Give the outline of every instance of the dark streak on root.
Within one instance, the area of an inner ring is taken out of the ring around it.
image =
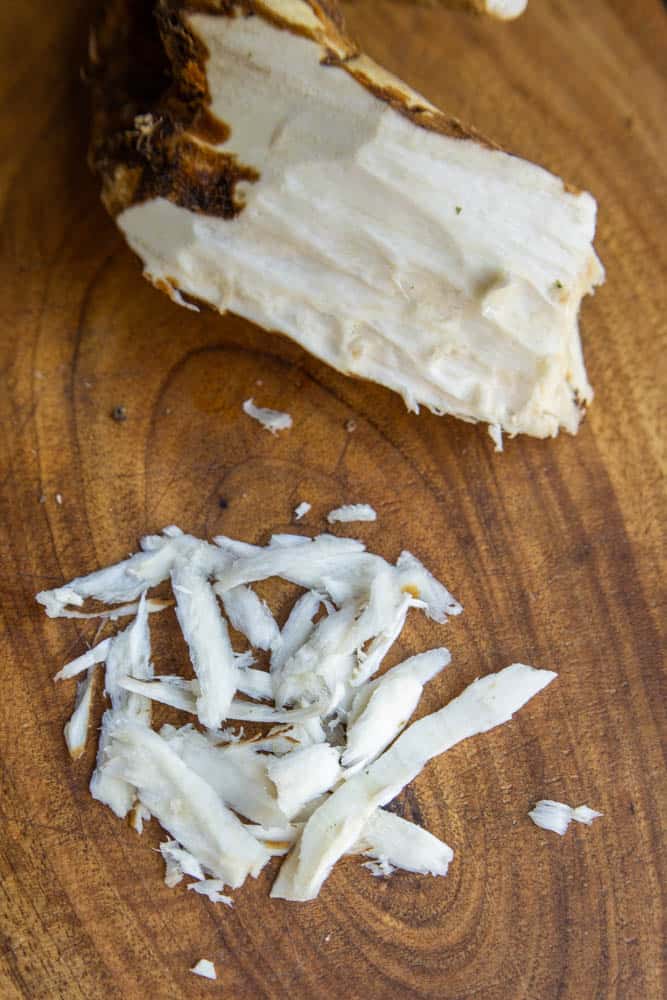
[[[240,163],[234,155],[213,148],[229,139],[230,128],[212,114],[205,65],[209,55],[204,45],[188,27],[183,15],[184,4],[169,0],[110,0],[100,25],[93,34],[87,76],[93,96],[93,123],[89,158],[91,166],[102,177],[102,198],[109,212],[115,216],[131,205],[160,196],[194,212],[233,219],[245,205],[235,186],[242,181],[253,183],[259,179],[258,170]],[[225,14],[224,4],[201,4],[197,8]]]

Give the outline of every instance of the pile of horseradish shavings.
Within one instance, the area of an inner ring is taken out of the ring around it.
[[[169,887],[189,877],[189,888],[214,902],[233,903],[226,891],[240,888],[250,874],[256,878],[273,855],[285,856],[270,895],[302,902],[316,897],[337,860],[348,854],[364,855],[371,873],[384,876],[399,868],[422,874],[445,875],[454,852],[433,834],[384,809],[430,761],[459,742],[501,725],[557,675],[517,663],[475,681],[445,707],[408,725],[426,684],[451,662],[447,648],[427,649],[380,674],[383,662],[413,608],[442,625],[463,608],[414,555],[403,551],[395,565],[367,551],[361,541],[324,534],[318,536],[274,535],[265,548],[220,536],[211,544],[171,527],[142,539],[139,552],[120,563],[36,596],[50,617],[80,617],[87,598],[112,605],[105,618],[132,617],[131,624],[60,669],[58,680],[83,676],[65,736],[72,756],[80,755],[86,743],[96,665],[104,664],[104,686],[109,705],[102,718],[91,794],[121,818],[129,816],[137,832],[153,816],[170,836],[161,845]],[[190,654],[194,677],[155,675],[151,659],[150,616],[173,606]],[[273,576],[303,588],[282,628],[251,585]],[[185,725],[152,729],[151,711],[154,700],[181,710],[192,718]],[[149,591],[170,578],[174,602],[149,598]],[[229,725],[246,722],[267,724],[253,739]],[[228,626],[247,639],[247,649],[233,649]],[[256,668],[258,650],[269,660],[269,670]]]

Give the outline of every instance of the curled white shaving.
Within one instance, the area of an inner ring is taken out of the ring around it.
[[[55,681],[72,678],[87,670],[96,664],[105,662],[111,647],[112,638],[107,638],[78,657],[68,663],[54,676]]]
[[[176,614],[189,650],[193,667],[199,683],[199,691],[196,701],[196,710],[201,723],[208,728],[217,728],[227,716],[231,702],[238,685],[238,671],[226,624],[220,612],[214,591],[207,578],[207,566],[198,558],[192,559],[178,558],[172,570],[172,583],[176,597]]]
[[[59,617],[71,619],[86,620],[100,619],[114,622],[120,618],[137,614],[139,603],[135,601],[127,604],[117,606],[104,611],[84,612],[65,607],[61,607],[57,614],[50,615],[53,617]],[[148,613],[156,613],[174,605],[172,600],[148,599],[146,603]]]
[[[312,509],[312,505],[306,501],[301,501],[294,510],[294,516],[295,520],[300,520]]]
[[[395,738],[408,722],[421,697],[424,685],[449,664],[451,657],[447,649],[441,648],[414,656],[388,671],[377,680],[366,684],[357,690],[348,719],[346,734],[346,748],[342,757],[342,763],[346,769],[346,777],[365,766],[379,755]]]
[[[269,408],[257,407],[251,397],[242,404],[243,412],[260,423],[263,427],[274,435],[280,431],[286,430],[292,427],[292,417],[287,413],[275,410]]]
[[[267,604],[259,598],[255,592],[248,586],[241,586],[224,591],[219,584],[214,584],[214,591],[221,597],[225,612],[232,626],[248,639],[249,643],[255,648],[265,650],[270,649],[277,639],[279,634],[279,629]]]
[[[197,693],[197,682],[185,682],[185,685],[177,685],[162,676],[149,681],[142,681],[128,676],[121,679],[120,686],[126,690],[143,696],[147,698],[193,714],[199,714],[198,707],[201,695]],[[225,718],[237,721],[264,723],[288,723],[301,721],[315,717],[319,714],[319,705],[312,705],[304,708],[278,709],[269,706],[233,699],[228,707]]]
[[[454,598],[443,584],[435,578],[413,554],[407,551],[403,551],[396,563],[403,589],[426,604],[426,613],[429,618],[441,624],[445,623],[448,616],[455,616],[461,614],[463,609],[460,603]]]
[[[87,739],[89,726],[95,675],[95,666],[90,666],[85,678],[78,684],[74,711],[64,728],[64,735],[69,754],[74,759],[79,758],[84,752]]]
[[[347,571],[351,563],[365,552],[363,543],[351,539],[335,538],[329,535],[320,535],[308,543],[291,546],[276,546],[265,548],[254,554],[238,558],[229,568],[218,574],[218,582],[223,591],[242,584],[247,584],[275,576],[309,589],[322,590],[322,579],[343,568]]]
[[[426,875],[445,876],[454,855],[452,849],[445,843],[427,831],[395,814],[383,809],[376,809],[371,815],[364,828],[360,838],[354,846],[353,853],[362,853],[371,858],[382,868],[381,875],[389,875],[395,868]],[[378,874],[370,865],[366,865],[374,874]]]

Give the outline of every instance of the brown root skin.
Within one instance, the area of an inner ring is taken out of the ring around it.
[[[89,157],[92,168],[103,178],[102,201],[113,216],[131,205],[155,197],[163,197],[193,211],[232,219],[243,208],[243,200],[235,191],[239,181],[255,182],[260,175],[252,167],[241,164],[232,154],[211,148],[229,138],[229,127],[211,113],[205,63],[209,55],[204,45],[188,27],[184,13],[185,5],[169,0],[158,0],[154,3],[131,0],[109,0],[101,23],[93,32],[88,73],[93,102],[93,122]],[[221,12],[219,5],[201,3],[200,7]]]
[[[92,31],[87,77],[92,93],[93,112],[89,162],[102,181],[102,200],[113,217],[132,205],[159,196],[195,212],[233,219],[243,208],[244,200],[237,192],[239,182],[255,183],[259,178],[258,170],[218,147],[231,137],[228,124],[212,114],[206,67],[209,51],[188,22],[188,15],[199,13],[230,17],[238,9],[273,23],[277,28],[306,36],[321,45],[323,66],[347,72],[361,85],[420,127],[456,138],[473,139],[493,149],[495,145],[474,130],[422,101],[399,81],[383,74],[345,33],[342,14],[336,0],[307,0],[319,23],[316,29],[295,25],[276,14],[267,0],[116,0],[109,0],[100,24]]]

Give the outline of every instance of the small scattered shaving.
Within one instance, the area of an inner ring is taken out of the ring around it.
[[[441,625],[462,612],[461,605],[412,553],[402,552],[394,566],[351,538],[278,534],[265,547],[220,536],[210,545],[173,526],[141,540],[141,551],[121,562],[36,596],[50,617],[99,615],[103,622],[133,614],[130,624],[61,668],[56,677],[63,681],[84,674],[64,737],[74,757],[85,747],[95,665],[104,664],[104,686],[109,705],[102,718],[91,794],[139,832],[153,817],[170,837],[160,845],[168,887],[189,879],[187,888],[215,903],[233,905],[226,888],[238,889],[276,856],[284,859],[270,895],[301,902],[316,897],[337,859],[348,853],[365,856],[364,866],[375,876],[388,877],[397,869],[430,876],[445,876],[454,854],[446,842],[383,808],[434,758],[456,744],[505,722],[556,676],[518,663],[477,680],[443,708],[409,725],[425,686],[451,662],[444,646],[415,654],[380,675],[379,670],[411,613],[422,613]],[[188,672],[155,676],[152,662],[149,613],[174,603],[149,597],[149,590],[170,580],[176,614],[190,657]],[[274,576],[303,588],[281,628],[252,585]],[[530,815],[540,825],[576,821],[590,823],[598,814],[583,806],[578,809],[542,801]],[[190,715],[190,721],[153,730],[151,708],[155,700]],[[228,727],[231,719],[271,727],[249,736]],[[101,613],[82,610],[88,598],[111,606]],[[210,977],[211,964],[203,960],[192,970]],[[364,504],[343,510],[372,512]],[[259,669],[266,653],[269,669]]]
[[[344,505],[330,511],[327,516],[327,521],[331,524],[339,522],[371,522],[377,520],[377,514],[373,507],[367,504],[354,504],[350,505]]]
[[[573,808],[566,804],[551,800],[540,800],[528,814],[534,824],[543,829],[554,832],[561,836],[565,834],[572,820],[590,826],[595,819],[600,818],[602,814],[591,809],[585,805]]]
[[[312,505],[306,501],[301,501],[294,510],[294,516],[295,520],[300,520],[312,509]]]
[[[200,959],[189,971],[201,977],[213,980],[217,980],[217,975],[214,964],[210,960],[204,959]]]
[[[500,454],[504,450],[501,424],[488,424],[488,432],[495,445],[494,451]]]
[[[244,413],[259,422],[263,427],[274,435],[280,431],[286,430],[292,428],[292,417],[287,413],[275,410],[269,408],[257,407],[252,398],[245,400],[242,406]]]

